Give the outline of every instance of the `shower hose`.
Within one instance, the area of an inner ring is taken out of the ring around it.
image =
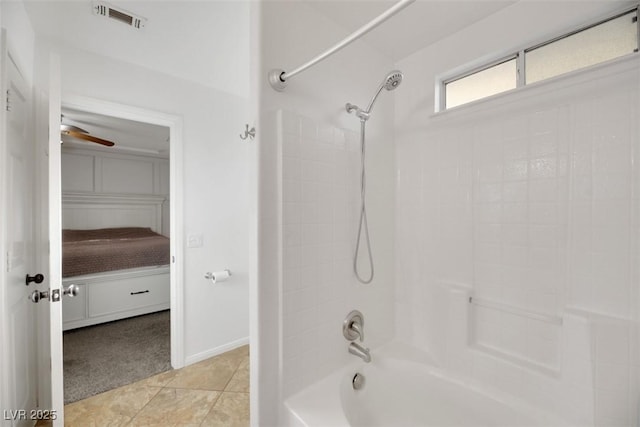
[[[366,191],[365,156],[365,120],[361,120],[361,201],[360,216],[354,260],[353,266],[356,277],[362,284],[369,284],[373,280],[374,274],[374,266],[368,228],[365,199]],[[370,274],[368,278],[362,278],[358,270],[358,258],[363,227],[367,246],[370,269]]]

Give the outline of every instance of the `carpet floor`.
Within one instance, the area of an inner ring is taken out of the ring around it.
[[[63,336],[64,352],[64,389],[65,405],[151,376],[171,369],[170,360],[170,311],[163,311],[150,314],[64,332]]]

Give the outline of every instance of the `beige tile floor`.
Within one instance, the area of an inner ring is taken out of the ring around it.
[[[213,426],[237,427],[249,425],[249,349],[247,345],[182,369],[169,371],[65,406],[65,427],[140,426]]]

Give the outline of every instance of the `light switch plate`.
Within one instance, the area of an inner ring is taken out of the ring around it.
[[[202,247],[203,245],[203,235],[201,234],[191,234],[193,235],[188,235],[187,243],[187,247],[190,248],[195,248]]]

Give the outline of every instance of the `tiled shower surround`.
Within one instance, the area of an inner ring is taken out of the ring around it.
[[[365,345],[372,345],[389,339],[394,325],[389,321],[391,310],[382,310],[378,307],[393,296],[392,258],[387,255],[377,226],[379,222],[370,202],[369,212],[370,230],[376,265],[376,277],[371,285],[362,285],[356,281],[353,271],[353,261],[360,203],[360,141],[358,132],[340,128],[287,111],[279,110],[277,114],[278,139],[282,156],[281,173],[282,229],[282,301],[283,313],[282,336],[282,357],[285,368],[282,373],[283,391],[286,396],[319,379],[353,359],[347,352],[348,343],[342,335],[341,322],[352,309],[359,309],[365,314],[366,334]]]
[[[505,391],[563,415],[578,424],[615,425],[637,425],[639,418],[640,349],[638,324],[640,304],[639,263],[640,220],[639,139],[639,75],[636,63],[621,63],[607,71],[596,70],[503,97],[429,118],[421,134],[402,135],[397,144],[398,185],[397,190],[396,302],[397,336],[430,352],[454,375]]]
[[[337,352],[333,351],[340,342],[338,319],[346,313],[346,307],[340,297],[351,276],[351,239],[355,234],[355,220],[358,209],[355,205],[357,157],[357,135],[349,131],[343,131],[327,126],[319,128],[314,120],[285,111],[279,111],[281,134],[282,165],[283,259],[283,360],[288,369],[284,370],[283,382],[285,394],[295,391],[303,384],[307,384],[338,365]]]

